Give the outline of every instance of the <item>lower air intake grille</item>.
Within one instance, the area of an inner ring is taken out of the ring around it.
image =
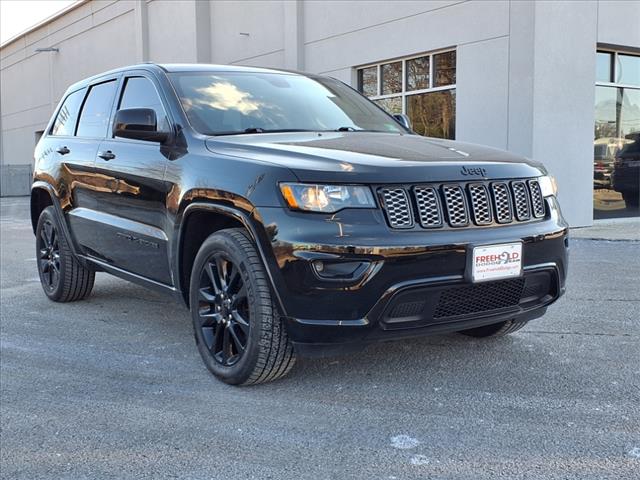
[[[450,289],[442,292],[434,314],[435,319],[459,316],[489,311],[518,305],[522,296],[525,280],[522,278],[480,284]]]
[[[412,302],[407,302],[398,304],[391,312],[389,316],[391,318],[398,318],[415,316],[420,314],[423,310],[426,302],[424,301],[416,301]]]

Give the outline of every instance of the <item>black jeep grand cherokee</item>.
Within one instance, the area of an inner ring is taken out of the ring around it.
[[[60,302],[79,300],[90,294],[98,270],[174,295],[191,309],[197,347],[207,367],[220,379],[230,384],[255,384],[286,375],[298,354],[335,352],[367,342],[454,331],[477,337],[504,336],[539,316],[563,293],[567,264],[567,227],[557,204],[554,184],[542,165],[502,151],[464,143],[425,138],[411,132],[405,117],[394,118],[347,86],[331,78],[262,69],[201,65],[141,65],[110,71],[69,87],[36,149],[30,213],[36,238],[39,274],[46,296]]]

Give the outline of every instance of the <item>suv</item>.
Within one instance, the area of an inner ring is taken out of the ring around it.
[[[85,298],[93,288],[95,271],[103,271],[174,296],[190,308],[197,348],[210,372],[229,384],[256,384],[285,376],[299,355],[332,354],[371,342],[456,331],[475,337],[494,337],[513,332],[540,315],[563,293],[567,266],[567,228],[555,197],[555,184],[542,165],[502,151],[476,145],[423,137],[411,132],[406,116],[393,117],[346,85],[332,78],[264,69],[206,65],[143,65],[111,71],[74,84],[67,90],[37,146],[31,200],[31,217],[36,240],[39,274],[45,294],[53,301],[66,302]]]

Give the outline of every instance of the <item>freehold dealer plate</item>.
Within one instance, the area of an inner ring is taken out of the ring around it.
[[[509,278],[520,277],[522,274],[522,243],[520,242],[502,244],[485,246],[477,246],[472,249],[472,273],[471,278],[474,283]]]

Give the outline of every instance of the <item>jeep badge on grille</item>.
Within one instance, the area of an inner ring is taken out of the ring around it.
[[[486,169],[485,169],[481,167],[469,167],[463,166],[460,171],[461,174],[465,176],[479,176],[486,177],[487,175]]]

